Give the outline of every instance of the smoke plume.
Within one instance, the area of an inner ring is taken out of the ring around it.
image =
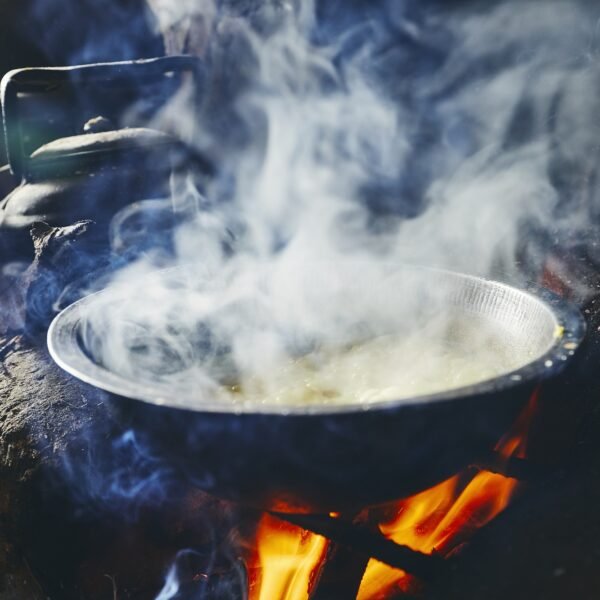
[[[562,236],[585,223],[589,206],[563,210],[576,175],[564,176],[564,168],[586,173],[594,142],[580,114],[589,115],[593,103],[581,101],[577,90],[592,83],[589,50],[581,40],[594,41],[583,8],[575,3],[502,3],[488,7],[419,8],[416,3],[383,3],[350,11],[343,28],[321,7],[310,2],[249,5],[177,4],[153,0],[152,6],[165,30],[186,33],[176,43],[177,52],[188,47],[202,54],[208,72],[201,111],[178,98],[164,108],[153,125],[176,133],[201,153],[209,153],[219,167],[213,178],[200,184],[193,172],[176,174],[173,197],[181,222],[173,231],[174,251],[164,275],[156,275],[157,260],[151,249],[113,278],[120,300],[85,315],[87,342],[97,360],[113,371],[148,384],[166,382],[183,395],[197,389],[198,403],[220,396],[222,386],[275,372],[307,352],[342,348],[375,335],[403,332],[402,323],[413,321],[418,290],[409,279],[389,288],[389,264],[433,266],[522,283],[534,276],[543,259],[541,240]],[[202,41],[188,37],[189,31],[201,32]],[[490,342],[486,333],[479,342],[483,350]]]

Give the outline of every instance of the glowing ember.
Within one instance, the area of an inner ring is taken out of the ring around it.
[[[465,542],[474,531],[486,524],[506,508],[518,485],[516,480],[486,471],[475,473],[468,470],[410,498],[370,511],[370,522],[380,522],[379,529],[389,539],[423,553],[447,556]],[[261,520],[257,533],[256,577],[251,585],[250,600],[307,600],[325,559],[328,543],[325,539],[266,515]],[[372,559],[364,575],[357,600],[381,600],[399,592],[407,592],[419,584],[411,576]],[[526,436],[537,402],[537,391],[511,432],[499,442],[495,450],[505,458],[516,457],[522,458],[525,452]]]

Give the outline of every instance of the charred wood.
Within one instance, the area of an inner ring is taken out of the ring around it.
[[[318,515],[271,513],[278,517],[302,528],[323,536],[340,545],[352,548],[356,552],[365,556],[378,560],[396,568],[401,569],[425,581],[439,575],[440,570],[444,569],[445,561],[440,557],[426,555],[396,543],[362,525],[356,525],[338,518]]]

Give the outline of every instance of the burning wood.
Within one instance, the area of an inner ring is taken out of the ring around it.
[[[320,529],[329,537],[344,544],[353,544],[354,551],[360,553],[366,551],[367,556],[377,556],[379,546],[383,562],[372,560],[365,571],[357,598],[361,600],[372,600],[395,597],[400,593],[411,593],[420,587],[419,580],[414,578],[415,573],[427,578],[435,573],[437,557],[449,558],[480,529],[507,507],[518,486],[518,481],[496,474],[484,471],[476,474],[466,472],[405,500],[368,511],[365,518],[372,524],[378,523],[378,527],[385,538],[399,545],[396,554],[399,565],[412,566],[408,573],[398,568],[394,569],[385,564],[395,561],[393,547],[386,553],[384,545],[375,538],[369,544],[370,534],[361,535],[358,530],[341,530],[333,524],[329,526],[318,518],[298,516],[279,516],[314,530]],[[290,600],[304,600],[310,597],[322,570],[326,568],[326,539],[308,531],[286,525],[266,515],[261,521],[256,534],[257,556],[250,561],[251,569],[258,573],[250,589],[252,600],[261,600],[274,597]],[[512,430],[499,443],[496,450],[507,460],[511,457],[524,458],[528,432],[538,401],[536,393]],[[409,554],[403,556],[401,545],[431,556],[430,563]]]

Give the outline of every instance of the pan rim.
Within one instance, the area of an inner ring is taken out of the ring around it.
[[[433,393],[365,404],[258,405],[250,406],[212,402],[207,402],[193,406],[173,399],[179,392],[168,393],[159,386],[136,382],[109,370],[93,361],[83,350],[78,342],[77,330],[80,324],[82,312],[86,306],[115,292],[108,288],[82,298],[61,311],[52,321],[47,334],[47,345],[50,356],[59,367],[78,380],[116,396],[167,408],[190,412],[250,416],[257,415],[287,417],[291,416],[302,417],[336,415],[349,415],[382,410],[395,410],[487,395],[509,390],[527,384],[538,383],[558,373],[568,364],[583,340],[586,332],[586,324],[580,310],[573,304],[544,288],[533,286],[523,289],[494,280],[438,268],[398,264],[398,268],[409,267],[444,275],[477,284],[504,290],[513,295],[517,295],[546,309],[555,320],[557,329],[552,345],[541,355],[518,368],[498,376],[469,385]]]

